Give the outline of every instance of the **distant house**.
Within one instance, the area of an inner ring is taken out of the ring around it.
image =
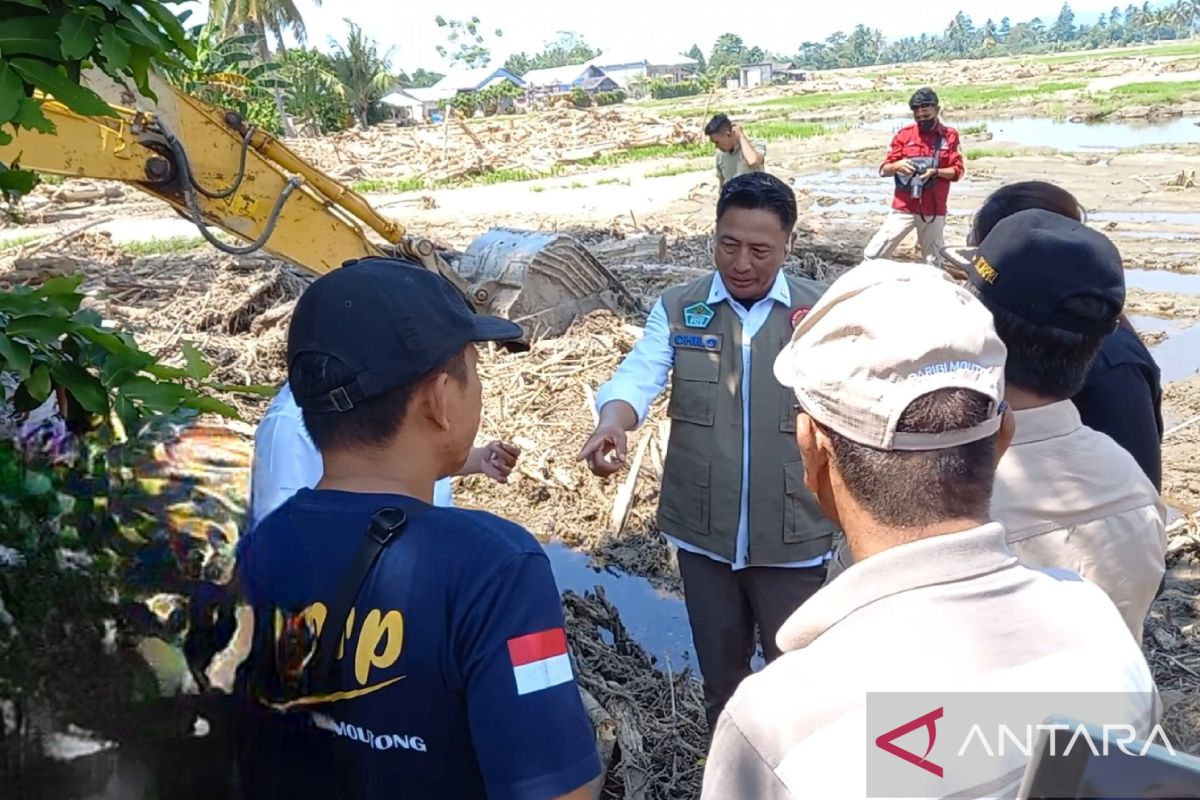
[[[630,52],[606,51],[588,64],[597,67],[622,88],[628,88],[632,82],[640,78],[651,79],[659,78],[667,80],[684,80],[698,69],[699,63],[694,59],[683,55],[664,52]]]
[[[785,62],[769,62],[743,65],[740,69],[740,75],[739,84],[741,88],[748,88],[783,81],[804,81],[807,77],[805,71],[796,69],[794,64]]]
[[[615,92],[621,89],[620,85],[610,77],[606,75],[602,75],[585,79],[580,85],[582,89],[590,94],[604,92]]]
[[[422,121],[425,117],[425,110],[423,102],[410,94],[410,90],[399,89],[391,92],[382,97],[379,102],[389,108],[396,117],[418,121]]]
[[[606,77],[603,71],[594,65],[584,64],[578,64],[527,71],[523,77],[528,90],[535,93],[550,93],[555,94],[567,92],[574,88],[581,86],[588,80]]]
[[[522,78],[503,68],[486,67],[475,69],[454,69],[431,88],[445,92],[449,91],[452,95],[464,92],[477,92],[506,81],[522,89],[526,88],[526,83]]]
[[[437,111],[439,106],[442,102],[454,97],[457,92],[449,89],[439,89],[435,87],[428,87],[424,88],[411,88],[403,90],[405,94],[414,99],[421,104],[423,113],[428,119]]]

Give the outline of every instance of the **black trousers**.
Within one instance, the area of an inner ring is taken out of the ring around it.
[[[693,641],[703,679],[707,719],[710,731],[714,731],[721,711],[741,681],[751,674],[751,661],[755,648],[755,631],[757,626],[765,660],[769,663],[780,655],[775,639],[779,628],[795,610],[823,585],[826,566],[807,568],[750,567],[735,571],[729,564],[680,549],[677,554]]]

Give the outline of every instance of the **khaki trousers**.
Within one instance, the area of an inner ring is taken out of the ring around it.
[[[936,216],[927,222],[918,214],[891,209],[880,228],[865,248],[864,255],[865,259],[890,258],[901,241],[915,229],[918,237],[918,242],[923,260],[934,266],[941,266],[944,240],[945,215]]]

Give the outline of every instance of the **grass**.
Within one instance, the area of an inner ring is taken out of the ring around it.
[[[596,186],[609,185],[630,185],[630,181],[612,177],[598,179],[595,183]]]
[[[1079,81],[1047,82],[1033,85],[953,86],[938,90],[941,105],[959,108],[1008,102],[1013,100],[1082,89],[1087,85]],[[756,102],[754,106],[773,107],[783,107],[793,110],[812,110],[853,105],[876,105],[886,103],[905,103],[911,94],[911,89],[898,91],[861,91],[837,93],[816,93],[800,94]]]
[[[126,242],[121,245],[121,249],[127,254],[134,257],[158,255],[168,255],[188,252],[208,246],[206,241],[201,237],[176,236],[165,238],[154,238],[147,240]]]
[[[1115,49],[1109,52],[1098,53],[1093,51],[1083,51],[1052,55],[1036,56],[1032,60],[1047,64],[1068,64],[1089,61],[1127,58],[1135,56],[1183,56],[1200,55],[1200,42],[1178,42],[1166,44],[1155,44]]]
[[[14,250],[43,238],[43,235],[22,235],[0,240],[0,253]]]
[[[1200,100],[1200,81],[1181,81],[1177,82],[1149,82],[1128,84],[1116,87],[1108,91],[1091,95],[1090,99],[1095,103],[1096,107],[1088,116],[1092,119],[1102,119],[1121,109],[1133,106],[1152,106],[1171,105]]]
[[[668,165],[645,173],[644,178],[650,178],[669,177],[683,174],[706,171],[710,168],[711,164],[707,161],[703,162],[694,161],[690,163]]]
[[[977,135],[987,133],[989,129],[987,124],[981,124],[970,126],[958,130],[961,136]]]
[[[748,123],[745,127],[747,135],[752,139],[761,139],[767,141],[775,141],[814,138],[832,135],[849,129],[850,125],[832,126],[825,123],[784,120],[768,120],[760,122]]]
[[[987,158],[1012,158],[1018,155],[1018,151],[1010,149],[994,148],[980,148],[965,150],[964,157],[968,160],[975,160]]]
[[[409,178],[388,180],[366,180],[353,183],[351,187],[354,191],[362,193],[377,192],[403,192],[420,190],[426,187],[426,181],[418,176]]]
[[[650,145],[602,154],[579,162],[583,166],[615,166],[637,161],[676,157],[693,158],[711,155],[712,144],[706,142],[701,143],[681,143],[670,145]]]

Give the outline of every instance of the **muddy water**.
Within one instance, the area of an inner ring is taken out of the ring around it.
[[[1185,380],[1200,371],[1200,325],[1194,320],[1170,319],[1139,315],[1132,315],[1128,318],[1138,331],[1164,331],[1169,335],[1163,342],[1149,348],[1154,359],[1161,371],[1161,379],[1163,383]]]
[[[1184,274],[1161,270],[1133,270],[1127,269],[1125,273],[1126,287],[1149,291],[1196,295],[1200,294],[1200,274]]]
[[[1200,119],[1182,118],[1156,123],[1113,122],[1075,123],[1040,117],[1020,117],[1008,119],[992,118],[950,119],[946,122],[960,131],[985,125],[992,137],[988,145],[1011,144],[1026,147],[1046,147],[1066,151],[1115,151],[1120,149],[1164,145],[1200,143]],[[893,118],[865,125],[866,129],[893,132],[913,123],[911,118]]]
[[[1200,213],[1190,212],[1146,211],[1100,211],[1088,214],[1088,222],[1110,222],[1146,224],[1160,224],[1175,225],[1193,228],[1200,228]]]
[[[686,665],[699,672],[692,647],[691,633],[684,603],[680,596],[656,590],[646,579],[629,575],[613,569],[602,570],[591,565],[589,557],[556,541],[544,544],[560,591],[572,590],[579,594],[594,592],[596,584],[602,586],[608,599],[620,610],[622,622],[633,639],[659,661],[659,666],[665,669],[668,658],[673,670]]]

